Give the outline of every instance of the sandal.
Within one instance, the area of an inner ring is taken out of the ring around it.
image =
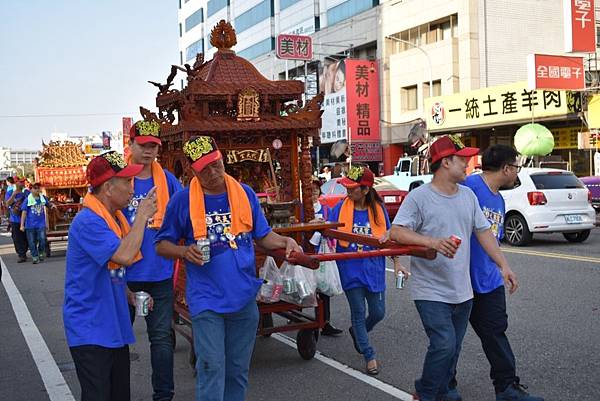
[[[378,366],[376,365],[373,367],[369,367],[367,362],[366,369],[366,373],[371,376],[375,376],[379,374]]]

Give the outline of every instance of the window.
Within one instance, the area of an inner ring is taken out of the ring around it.
[[[229,0],[209,0],[207,4],[207,17],[209,17],[213,15],[225,7],[229,5]]]
[[[199,24],[203,22],[204,22],[203,11],[201,7],[200,9],[195,12],[187,18],[186,17],[185,24],[185,31],[187,32]]]
[[[447,17],[399,32],[393,35],[395,37],[411,44],[396,41],[395,47],[398,52],[412,49],[416,46],[421,46],[426,44],[430,44],[457,37],[457,26],[458,18],[456,13]]]
[[[282,10],[289,7],[294,4],[299,2],[301,0],[280,0],[280,10]]]
[[[257,5],[235,18],[235,29],[238,34],[264,20],[272,16],[272,9],[270,0],[265,0]]]
[[[327,11],[327,17],[328,25],[333,25],[339,22],[349,18],[366,10],[373,7],[374,1],[372,0],[349,0],[328,10]]]
[[[441,96],[441,80],[434,80],[433,82],[432,80],[433,87],[432,92],[432,96]],[[429,96],[429,82],[425,82],[423,85],[423,98],[428,98]]]
[[[536,188],[540,190],[559,189],[570,189],[585,188],[584,184],[574,175],[571,173],[562,173],[557,173],[530,174],[532,175],[530,176]]]
[[[417,90],[417,86],[416,85],[408,87],[401,88],[401,96],[402,110],[406,111],[417,110],[418,106]]]
[[[271,37],[266,39],[236,53],[238,56],[247,59],[253,59],[259,56],[267,53],[274,50],[274,45],[275,39]]]
[[[203,39],[199,39],[201,40],[196,41],[186,48],[186,61],[188,61],[194,59],[198,53],[203,53],[204,42]]]
[[[183,52],[180,51],[179,53],[180,57],[180,65],[183,65],[184,63],[183,56]]]
[[[182,24],[179,24],[179,37],[182,37],[183,32],[182,29]]]

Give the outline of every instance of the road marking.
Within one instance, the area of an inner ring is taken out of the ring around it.
[[[327,365],[339,371],[363,382],[400,400],[407,401],[413,401],[412,395],[386,383],[365,374],[335,360],[325,356],[318,351],[317,351],[314,358]],[[289,337],[279,333],[275,333],[270,337],[297,350],[296,342]]]
[[[584,256],[572,255],[557,253],[545,252],[529,250],[525,250],[508,248],[502,247],[501,250],[507,253],[521,254],[533,256],[538,256],[550,258],[569,260],[586,262],[593,263],[600,263],[600,258],[596,257],[588,257]]]
[[[17,320],[34,361],[35,362],[49,397],[50,401],[75,401],[71,391],[57,365],[33,319],[21,294],[15,284],[2,258],[0,256],[0,263],[2,271],[2,282],[7,293]]]

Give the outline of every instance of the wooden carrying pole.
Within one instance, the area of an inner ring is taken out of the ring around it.
[[[390,240],[380,244],[379,239],[378,239],[371,236],[349,233],[333,229],[327,229],[322,232],[324,236],[354,243],[365,245],[376,248],[397,249],[401,249],[405,251],[405,255],[415,256],[431,260],[436,259],[437,253],[434,249],[415,245],[402,245]],[[374,256],[385,256],[383,255],[371,255]],[[384,255],[388,257],[392,255]]]

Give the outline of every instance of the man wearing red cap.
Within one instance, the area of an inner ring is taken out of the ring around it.
[[[455,389],[450,390],[449,383],[453,376],[471,311],[473,295],[470,277],[470,238],[473,233],[483,248],[500,268],[512,287],[517,284],[507,263],[473,192],[468,188],[457,184],[465,180],[468,159],[480,151],[476,148],[465,147],[456,136],[442,136],[429,147],[430,167],[434,177],[431,182],[411,191],[402,204],[393,222],[389,237],[401,243],[421,245],[436,249],[439,254],[435,260],[411,258],[411,294],[430,342],[425,358],[421,378],[415,381],[416,392],[414,399],[424,401],[458,401],[463,400]]]
[[[127,207],[122,210],[131,225],[135,224],[138,206],[152,188],[156,191],[157,210],[145,230],[141,250],[143,258],[127,268],[127,285],[132,292],[144,291],[152,296],[154,303],[153,310],[145,317],[151,353],[153,401],[170,401],[174,394],[173,365],[173,342],[171,328],[174,298],[173,283],[173,261],[158,255],[154,245],[155,236],[162,224],[167,204],[171,196],[181,189],[181,184],[171,173],[163,169],[156,160],[161,143],[160,136],[160,124],[156,121],[142,121],[135,122],[131,129],[129,146],[131,163],[143,165],[142,171],[135,176],[133,185],[134,193]],[[130,307],[131,321],[135,320],[135,309]]]
[[[259,314],[255,298],[262,281],[256,277],[255,255],[253,241],[267,249],[285,248],[288,255],[293,251],[303,252],[292,238],[282,237],[271,230],[263,214],[256,195],[249,186],[239,183],[225,172],[222,156],[211,136],[197,136],[184,143],[183,150],[191,164],[194,177],[187,188],[175,194],[169,202],[165,216],[165,221],[156,238],[158,254],[172,258],[183,258],[186,262],[186,299],[192,319],[197,378],[196,387],[196,399],[204,401],[244,401],[246,393],[250,360],[254,345],[259,318]],[[205,259],[195,243],[200,240],[209,244],[203,246]],[[185,245],[178,245],[182,238]]]
[[[146,200],[142,201],[137,210],[137,217],[131,229],[121,209],[126,207],[133,193],[132,178],[142,171],[143,165],[127,165],[118,153],[112,151],[97,157],[90,162],[86,173],[92,191],[85,196],[82,209],[70,225],[66,264],[63,317],[66,336],[81,387],[82,401],[130,401],[129,350],[128,345],[134,342],[126,291],[125,266],[129,266],[141,258],[140,249],[147,221],[157,212],[154,190],[149,191]]]

